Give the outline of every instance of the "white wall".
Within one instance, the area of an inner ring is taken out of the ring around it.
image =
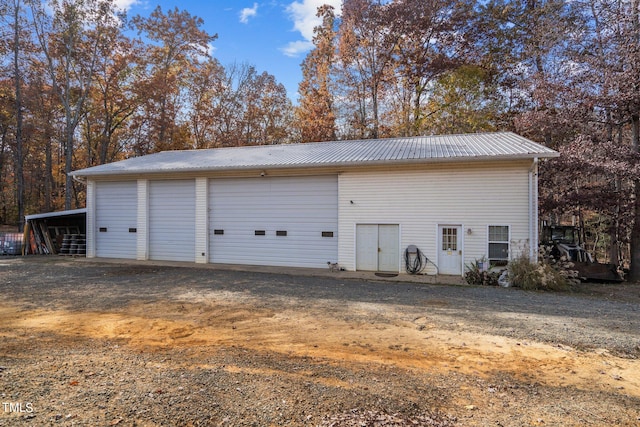
[[[408,171],[386,170],[342,172],[339,177],[339,263],[348,270],[355,270],[355,225],[359,223],[400,224],[400,249],[402,254],[408,245],[414,244],[431,260],[437,260],[437,224],[461,224],[463,228],[463,253],[465,265],[488,254],[488,225],[509,225],[511,234],[511,250],[528,249],[529,229],[529,175],[530,161],[519,162],[448,164],[428,166]],[[435,273],[434,269],[426,273]],[[466,233],[471,228],[471,234]]]

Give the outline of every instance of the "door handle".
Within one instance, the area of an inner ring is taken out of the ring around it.
[[[379,254],[381,252],[381,248],[379,246],[378,251]]]

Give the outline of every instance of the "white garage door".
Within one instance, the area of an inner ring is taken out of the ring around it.
[[[134,180],[124,182],[96,182],[96,228],[95,232],[96,240],[96,257],[136,259],[137,205],[137,184]]]
[[[210,262],[236,264],[307,267],[326,268],[328,262],[336,262],[338,249],[337,220],[337,176],[301,177],[267,177],[260,178],[238,179],[211,179],[209,185],[209,234]]]
[[[184,261],[194,262],[195,258],[195,180],[162,180],[162,181],[149,181],[149,258],[153,260]]]

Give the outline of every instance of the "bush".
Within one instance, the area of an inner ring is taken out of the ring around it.
[[[565,291],[571,289],[572,280],[567,272],[555,268],[547,262],[532,263],[526,255],[521,255],[508,263],[508,270],[509,280],[512,286],[527,290],[552,290]]]
[[[482,260],[477,260],[473,263],[466,266],[466,269],[464,277],[466,282],[471,285],[490,286],[498,286],[499,273],[490,271],[482,271],[479,266],[479,262],[484,262],[487,260],[483,258]]]

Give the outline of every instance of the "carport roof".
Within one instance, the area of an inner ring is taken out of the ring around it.
[[[389,164],[426,163],[449,161],[482,161],[557,157],[560,153],[511,132],[486,133],[412,137],[366,140],[356,140],[258,146],[234,147],[198,150],[166,151],[79,170],[72,172],[73,176],[79,177],[178,172],[223,171],[280,168],[341,167]]]

